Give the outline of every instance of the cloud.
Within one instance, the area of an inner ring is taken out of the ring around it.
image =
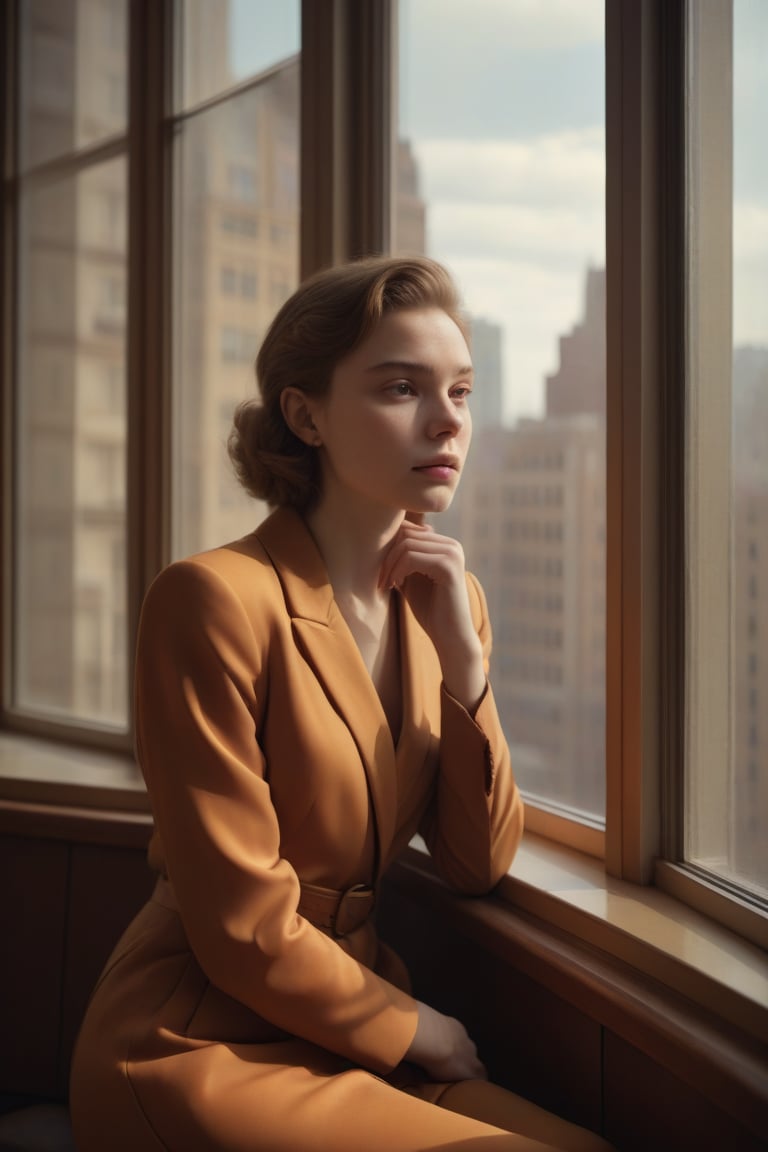
[[[418,141],[412,146],[419,166],[425,198],[431,202],[439,200],[537,204],[547,203],[596,204],[604,199],[605,171],[605,145],[603,128],[596,127],[523,140],[428,139]]]
[[[451,39],[470,48],[478,42],[491,40],[510,45],[515,52],[550,51],[602,41],[604,36],[604,0],[587,3],[582,0],[530,0],[484,0],[480,3],[469,3],[465,0],[401,0],[401,23],[406,30],[429,29],[430,35],[440,37],[442,31],[449,33]]]
[[[540,210],[527,206],[444,204],[439,202],[431,206],[429,218],[429,235],[430,247],[439,249],[452,257],[491,257],[514,260],[524,259],[543,267],[570,267],[589,264],[604,264],[604,215],[601,204],[580,212],[577,207],[544,207]]]
[[[733,208],[734,256],[736,264],[742,263],[747,264],[757,262],[764,263],[768,255],[768,204],[736,199]]]
[[[736,199],[734,206],[733,218],[734,304],[733,329],[735,344],[759,343],[768,345],[768,312],[765,307],[768,296],[768,205]]]

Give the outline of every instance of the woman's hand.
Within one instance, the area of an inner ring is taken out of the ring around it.
[[[446,690],[472,713],[482,697],[486,683],[481,644],[472,620],[467,591],[463,548],[455,539],[438,534],[432,527],[405,519],[385,555],[380,575],[381,588],[400,587],[416,617],[431,639],[438,654]]]
[[[442,1014],[422,1002],[418,1002],[418,1025],[413,1041],[404,1058],[408,1062],[418,1065],[436,1082],[447,1083],[470,1079],[487,1079],[486,1069],[478,1057],[475,1045],[468,1035],[463,1025],[456,1019]]]

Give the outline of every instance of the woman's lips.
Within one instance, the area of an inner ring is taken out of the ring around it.
[[[415,471],[432,479],[444,482],[454,478],[456,474],[456,468],[449,464],[432,464],[414,468]]]

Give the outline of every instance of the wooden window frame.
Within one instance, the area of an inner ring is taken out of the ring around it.
[[[134,0],[127,5],[129,57],[128,92],[128,121],[125,146],[118,147],[128,163],[128,257],[127,400],[127,615],[129,635],[135,635],[144,588],[167,557],[169,474],[168,450],[170,397],[168,380],[169,282],[168,202],[169,190],[168,149],[162,145],[168,88],[167,69],[171,0]],[[0,94],[5,216],[0,242],[3,300],[0,352],[2,369],[1,439],[3,451],[2,494],[0,501],[0,541],[5,562],[14,554],[13,508],[16,353],[15,349],[17,256],[15,251],[17,147],[15,116],[19,95],[19,0],[9,0],[4,9],[6,82]],[[0,581],[0,649],[0,731],[104,752],[123,760],[132,750],[130,698],[127,732],[108,732],[98,726],[32,715],[8,706],[12,673],[13,610],[12,563],[3,563]],[[43,166],[46,171],[77,172],[85,160],[108,158],[117,147],[116,141],[103,144]],[[128,683],[132,681],[134,656],[129,643]]]

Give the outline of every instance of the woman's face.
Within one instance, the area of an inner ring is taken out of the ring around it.
[[[387,313],[363,343],[336,365],[326,397],[312,402],[312,416],[319,434],[324,496],[334,495],[396,511],[422,513],[443,511],[452,502],[471,440],[471,420],[468,403],[473,377],[469,348],[457,324],[442,309],[431,307]]]

